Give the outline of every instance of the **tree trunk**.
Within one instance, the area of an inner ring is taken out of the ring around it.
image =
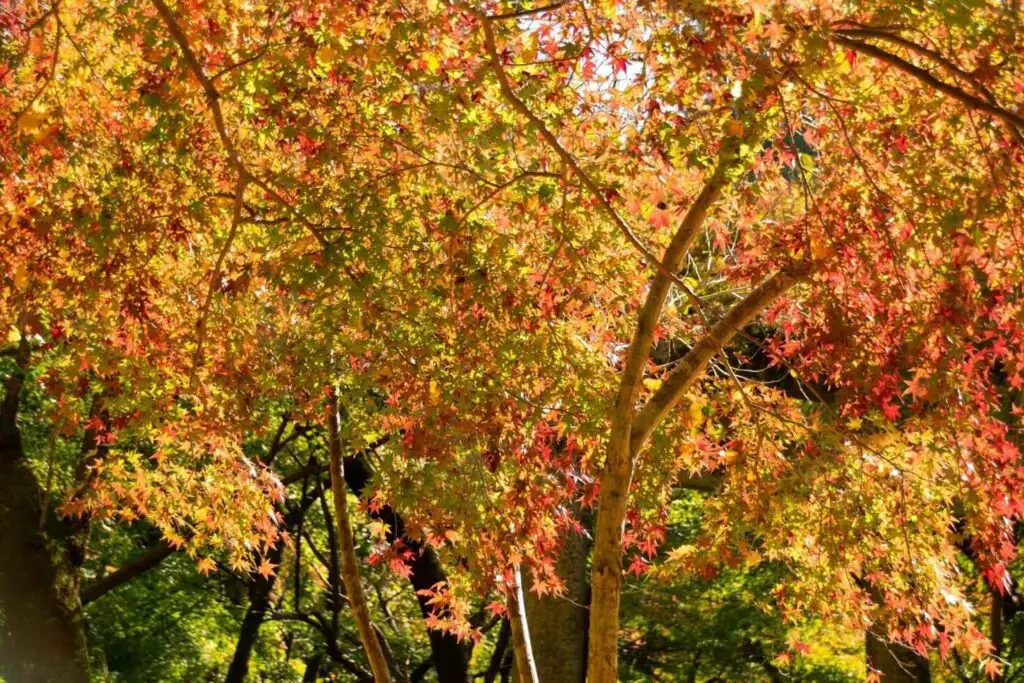
[[[571,533],[566,539],[556,565],[558,574],[566,584],[566,595],[539,597],[529,588],[529,581],[525,589],[525,602],[538,678],[543,683],[584,683],[586,677],[588,612],[586,606],[589,599],[588,567],[589,539],[581,534]]]
[[[882,683],[930,683],[931,679],[928,660],[902,645],[884,641],[868,631],[865,636],[865,648],[868,670],[875,671],[880,674]]]
[[[86,428],[82,439],[81,454],[74,473],[74,483],[75,495],[81,495],[94,475],[92,466],[106,457],[109,451],[109,447],[104,436],[110,428],[109,412],[104,407],[104,397],[96,394],[91,401]],[[64,520],[65,530],[65,549],[70,563],[77,571],[85,562],[91,531],[91,516],[84,514]]]
[[[660,270],[653,279],[642,309],[638,315],[636,328],[627,355],[614,404],[605,467],[600,478],[600,494],[595,530],[595,546],[592,570],[592,590],[588,654],[588,680],[592,683],[615,683],[617,676],[617,644],[621,582],[621,541],[633,465],[633,421],[636,404],[657,326],[672,283],[669,276]],[[710,209],[726,184],[726,169],[735,162],[731,158],[722,160],[688,211],[665,252],[662,261],[667,272],[676,272]],[[634,450],[639,451],[645,438],[640,437]]]
[[[623,528],[635,458],[655,429],[693,383],[701,377],[707,364],[735,334],[799,280],[800,275],[780,272],[763,281],[716,323],[684,357],[640,411],[634,410],[653,335],[669,283],[665,283],[663,292],[656,277],[649,293],[627,359],[613,413],[605,467],[601,475],[592,575],[592,590],[588,662],[588,682],[593,683],[615,683],[617,675],[617,642],[622,574],[621,551]]]
[[[999,590],[990,587],[990,640],[994,648],[993,654],[997,656],[1001,654],[1004,635],[1003,618],[1005,598]]]
[[[499,632],[489,664],[483,675],[483,683],[494,683],[500,672],[511,635],[510,631],[510,627],[508,619],[503,619],[500,627]]]
[[[234,654],[225,679],[225,683],[243,683],[247,675],[249,663],[258,638],[259,631],[264,621],[270,605],[269,594],[275,581],[276,574],[266,579],[260,578],[256,583],[268,585],[265,590],[261,587],[250,590],[251,597],[250,604],[243,618]]]
[[[278,575],[275,573],[268,576],[253,575],[249,582],[248,588],[250,603],[243,618],[235,651],[225,679],[225,683],[243,683],[247,675],[249,662],[258,639],[259,630],[264,622],[271,607],[271,597]],[[312,495],[305,495],[285,515],[283,528],[291,533],[299,525],[316,496]],[[285,548],[284,541],[280,542],[268,551],[265,559],[275,566],[280,566]]]
[[[321,668],[322,655],[318,654],[315,654],[306,661],[306,665],[301,683],[314,683],[318,680]]]
[[[38,482],[25,460],[16,420],[24,371],[27,367],[29,347],[23,339],[18,355],[18,368],[7,383],[0,415],[0,675],[12,683],[88,683],[89,665],[85,643],[84,622],[71,567],[67,563],[64,553],[53,547],[39,528],[41,491]]]
[[[517,564],[514,570],[514,584],[508,588],[507,606],[514,654],[515,667],[520,683],[539,683],[538,674],[533,654],[529,626],[525,606],[520,568]]]
[[[447,581],[447,575],[436,554],[430,546],[404,538],[404,523],[400,515],[389,506],[385,506],[371,514],[375,518],[388,524],[388,541],[392,543],[402,539],[414,556],[411,566],[412,573],[409,579],[424,618],[431,614],[430,596],[419,593]],[[472,640],[462,644],[450,633],[429,629],[428,635],[433,663],[439,683],[469,683],[469,662],[472,651]],[[372,477],[372,471],[363,455],[344,458],[344,479],[350,490],[358,497],[362,496]]]
[[[264,622],[271,605],[270,597],[277,579],[277,573],[266,577],[260,576],[253,577],[249,584],[250,603],[243,618],[234,654],[225,679],[225,683],[243,683],[247,675],[249,662],[257,641],[260,628]],[[267,560],[276,565],[280,564],[284,548],[284,542],[280,542],[267,553]]]
[[[347,504],[347,492],[343,471],[336,396],[332,393],[328,410],[329,442],[331,485],[337,524],[342,576],[346,592],[359,633],[360,640],[367,654],[376,683],[392,683],[386,658],[376,630],[373,626],[359,576],[358,560],[355,553],[354,542]]]

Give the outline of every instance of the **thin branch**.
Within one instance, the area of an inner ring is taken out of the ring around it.
[[[532,124],[569,169],[578,177],[581,183],[593,197],[613,223],[640,254],[663,275],[688,292],[686,284],[679,278],[646,247],[612,205],[605,193],[579,164],[575,158],[559,141],[543,120],[530,109],[516,94],[501,64],[490,19],[485,15],[478,14],[483,32],[485,47],[502,93],[511,106]]]
[[[220,94],[213,82],[206,74],[191,48],[187,37],[164,0],[151,0],[154,6],[180,49],[187,66],[200,83],[214,120],[214,125],[231,164],[241,176],[259,186],[275,201],[283,206],[314,235],[322,247],[328,247],[327,242],[316,226],[303,216],[274,189],[267,182],[251,172],[245,167],[227,130],[220,102]]]
[[[237,181],[234,198],[231,223],[229,233],[221,249],[211,275],[207,293],[196,325],[197,329],[197,345],[194,353],[189,385],[193,385],[197,371],[204,361],[203,354],[207,328],[207,320],[212,300],[220,278],[223,264],[236,236],[238,228],[241,223],[241,216],[247,179],[245,172],[240,172]]]
[[[156,544],[109,574],[86,587],[81,592],[81,602],[83,606],[103,596],[146,571],[158,565],[169,556],[176,552],[175,548],[162,539]]]
[[[488,15],[486,18],[493,21],[515,19],[556,10],[561,7],[568,4],[572,0],[561,0],[550,4],[528,9],[493,15]]]
[[[320,463],[313,461],[303,468],[281,479],[282,486],[287,486],[300,480],[307,476],[327,473],[329,470],[329,465]],[[350,456],[346,456],[345,460],[351,460],[365,457],[387,444],[391,439],[391,435],[386,435],[377,439],[360,451]]]

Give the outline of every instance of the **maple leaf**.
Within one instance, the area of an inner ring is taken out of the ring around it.
[[[640,556],[636,554],[631,561],[627,571],[638,578],[646,572],[648,568],[646,561]]]
[[[670,213],[665,209],[657,208],[652,211],[648,218],[649,224],[656,229],[660,229],[668,227],[670,223]]]
[[[919,399],[926,399],[929,393],[928,388],[921,383],[921,379],[926,379],[921,372],[918,372],[912,380],[907,383],[908,387],[904,393],[909,394],[914,398]]]
[[[272,576],[277,565],[270,562],[268,558],[264,557],[258,566],[257,571],[265,580],[271,576]]]
[[[507,610],[506,606],[502,603],[498,601],[493,601],[487,604],[486,608],[492,617],[498,617],[502,616],[506,614]]]
[[[205,576],[210,574],[216,567],[215,561],[208,557],[202,557],[197,563],[197,570]]]

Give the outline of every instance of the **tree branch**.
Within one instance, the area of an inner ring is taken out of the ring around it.
[[[605,193],[579,164],[573,155],[563,146],[541,118],[534,113],[515,93],[501,64],[491,24],[491,18],[478,13],[483,31],[485,47],[502,93],[511,106],[530,122],[567,167],[571,169],[584,187],[598,203],[604,212],[634,248],[638,250],[647,262],[654,266],[663,275],[683,288],[689,290],[683,282],[672,273],[670,268],[660,260],[645,246],[611,204]]]
[[[999,119],[1015,130],[1024,130],[1024,117],[986,100],[966,92],[962,89],[938,79],[926,70],[900,57],[871,44],[854,39],[840,32],[832,32],[832,40],[863,54],[873,57],[896,68],[973,109],[985,112]]]
[[[352,612],[359,632],[359,638],[368,657],[376,683],[390,683],[392,679],[387,660],[377,631],[373,625],[361,584],[357,558],[355,552],[353,534],[347,506],[347,491],[342,462],[337,395],[332,390],[327,411],[329,438],[331,485],[334,500],[335,524],[337,525],[342,576]]]
[[[528,9],[493,15],[488,15],[487,19],[492,21],[514,19],[543,13],[553,11],[569,3],[570,0],[561,0],[550,4]]]
[[[191,48],[187,36],[164,0],[151,0],[154,6],[181,51],[186,64],[200,83],[213,117],[216,130],[232,166],[247,181],[251,181],[262,189],[276,202],[283,206],[314,235],[322,247],[328,247],[327,242],[317,227],[300,214],[273,188],[264,180],[249,171],[245,166],[227,130],[220,102],[220,94],[213,82],[206,74]]]
[[[165,541],[161,540],[144,552],[122,565],[118,569],[86,587],[81,592],[81,601],[83,606],[88,604],[135,578],[146,571],[158,565],[169,556],[176,552],[175,548]]]
[[[190,387],[194,381],[196,373],[204,360],[203,352],[207,329],[207,320],[215,291],[220,277],[223,264],[236,236],[240,223],[247,177],[244,170],[239,172],[234,195],[231,223],[229,233],[220,251],[211,275],[207,293],[197,323],[197,343],[190,375]]]
[[[633,422],[631,437],[631,452],[635,455],[659,423],[678,401],[693,382],[700,377],[702,371],[710,360],[738,331],[801,279],[800,274],[781,271],[770,277],[753,290],[706,333],[704,337],[687,353],[650,400],[639,412]]]

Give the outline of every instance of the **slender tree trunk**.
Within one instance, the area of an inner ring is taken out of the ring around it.
[[[509,594],[507,598],[507,605],[516,669],[520,683],[540,683],[533,654],[528,621],[525,606],[520,568],[517,564],[514,570],[514,584],[509,587]]]
[[[51,553],[51,542],[39,530],[41,489],[25,459],[20,434],[16,422],[24,372],[28,366],[29,348],[24,339],[18,351],[18,368],[6,384],[3,404],[0,408],[0,676],[12,683],[87,683],[89,679],[89,663],[85,644],[84,621],[73,577],[74,573],[61,552]],[[56,527],[55,521],[48,515],[49,527]]]
[[[995,589],[990,587],[990,640],[994,648],[993,654],[998,656],[1001,652],[1004,635],[1003,614],[1005,609],[1004,605],[1005,599],[1002,593]]]
[[[82,439],[81,452],[74,474],[75,495],[80,495],[93,477],[91,466],[108,455],[109,447],[102,435],[110,429],[110,420],[109,413],[104,406],[104,397],[96,394],[91,401],[86,428]],[[70,564],[77,570],[84,564],[91,532],[91,516],[84,514],[65,520],[66,530],[65,548]]]
[[[373,626],[359,577],[358,560],[355,553],[354,542],[347,504],[347,492],[343,471],[336,396],[332,392],[328,412],[329,442],[331,483],[337,524],[342,576],[346,591],[358,629],[360,640],[367,654],[376,683],[391,683],[391,678],[386,658],[376,630]]]
[[[639,241],[606,196],[599,183],[586,172],[543,121],[516,94],[505,73],[488,16],[479,15],[484,44],[504,99],[539,132],[542,138],[579,180],[606,216],[657,270],[638,318],[635,333],[627,353],[619,387],[611,413],[611,425],[604,469],[600,478],[600,492],[592,573],[592,592],[588,658],[588,682],[593,683],[614,683],[617,676],[617,643],[622,572],[621,563],[621,543],[634,459],[654,429],[703,370],[706,363],[740,329],[722,321],[699,343],[641,413],[636,415],[636,405],[655,331],[675,275],[706,216],[728,182],[728,171],[738,163],[742,139],[728,135],[722,142],[719,163],[680,224],[660,261]],[[776,276],[763,283],[748,299],[738,303],[726,318],[744,324],[789,286],[777,287],[789,278]],[[756,125],[745,132],[747,142],[756,142]],[[775,294],[764,299],[766,284]]]
[[[930,683],[931,679],[928,660],[915,652],[899,644],[887,642],[866,631],[865,640],[865,648],[868,670],[875,671],[881,675],[882,683]]]
[[[322,655],[316,654],[306,660],[306,665],[301,683],[314,683],[318,680],[321,668]]]
[[[707,364],[735,334],[799,280],[802,275],[780,272],[768,278],[731,309],[684,357],[640,411],[634,409],[649,352],[653,333],[664,301],[664,293],[657,287],[660,276],[656,276],[640,318],[634,340],[630,348],[614,410],[605,468],[602,472],[594,551],[588,662],[588,682],[593,683],[615,683],[617,674],[617,641],[622,574],[621,561],[622,535],[634,460],[655,429],[679,401],[691,385],[701,377]]]
[[[621,561],[621,541],[633,466],[633,453],[642,447],[644,439],[639,439],[634,451],[632,435],[635,408],[657,326],[673,281],[660,270],[653,279],[642,309],[638,315],[636,328],[627,355],[613,409],[605,466],[600,478],[600,493],[595,532],[595,546],[592,571],[592,589],[588,660],[588,680],[592,683],[614,683],[617,677],[617,643],[622,572]],[[705,219],[708,210],[718,198],[726,183],[726,171],[734,161],[729,157],[721,162],[687,213],[661,259],[668,272],[676,272]]]
[[[257,576],[252,579],[249,585],[250,603],[243,618],[234,654],[225,679],[225,683],[243,683],[247,675],[252,652],[257,642],[259,631],[271,606],[270,597],[276,582],[277,574],[272,574],[267,577]],[[279,565],[283,554],[284,543],[280,543],[269,551],[267,558],[271,563]]]
[[[428,637],[431,648],[431,654],[439,683],[466,683],[469,679],[469,664],[472,642],[460,643],[452,634],[428,628]],[[414,544],[413,551],[419,550],[412,564],[412,574],[410,578],[422,614],[425,619],[431,612],[432,606],[428,604],[429,597],[418,593],[447,580],[447,576],[435,552],[430,547]]]
[[[225,678],[225,683],[243,683],[247,675],[249,663],[258,638],[259,631],[264,621],[270,605],[268,588],[267,594],[253,595],[243,618],[234,654]],[[272,586],[276,577],[272,576],[266,581]]]

